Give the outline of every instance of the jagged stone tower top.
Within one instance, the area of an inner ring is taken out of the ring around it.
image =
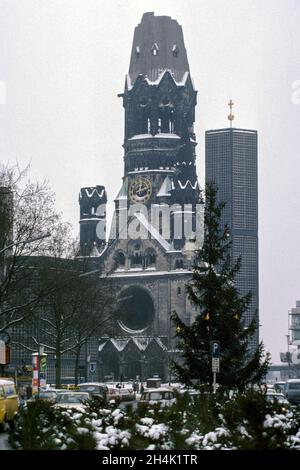
[[[183,36],[182,28],[177,21],[168,16],[155,16],[153,12],[148,12],[143,15],[141,23],[135,28],[128,77],[132,86],[139,74],[147,77],[151,82],[156,81],[165,70],[169,70],[177,83],[182,81],[186,73],[189,72],[189,66]]]

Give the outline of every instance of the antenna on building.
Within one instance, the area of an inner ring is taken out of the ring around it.
[[[232,109],[234,105],[234,103],[231,98],[228,104],[228,105],[230,108],[230,114],[228,115],[228,119],[230,122],[230,126],[232,129],[232,122],[234,119],[234,115],[232,113]]]

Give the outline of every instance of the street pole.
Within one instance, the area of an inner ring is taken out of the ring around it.
[[[85,380],[87,383],[89,380],[90,362],[91,356],[88,352],[88,343],[86,340],[85,345],[85,362],[86,360]]]
[[[211,350],[211,361],[213,376],[213,394],[215,394],[217,389],[217,385],[216,374],[219,373],[220,367],[220,342],[217,340],[212,340],[210,344]]]
[[[217,389],[216,373],[217,372],[213,372],[213,394],[215,394]]]
[[[38,396],[40,392],[40,360],[41,356],[40,351],[40,344],[38,344]]]

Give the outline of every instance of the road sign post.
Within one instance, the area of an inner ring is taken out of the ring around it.
[[[89,370],[91,374],[94,374],[96,371],[96,362],[90,362],[89,365]]]
[[[46,386],[46,367],[47,355],[44,351],[43,347],[39,346],[38,352],[32,353],[32,393],[35,394],[40,392],[40,388]]]
[[[219,373],[220,369],[220,342],[216,340],[212,340],[211,343],[212,364],[213,380],[213,392],[215,395],[217,387],[216,374]]]

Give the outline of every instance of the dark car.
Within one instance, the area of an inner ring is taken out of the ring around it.
[[[107,401],[109,400],[109,390],[108,386],[104,383],[94,382],[90,382],[88,383],[83,383],[79,384],[79,391],[81,392],[85,392],[89,393],[91,397],[96,396],[96,397],[100,397]]]

